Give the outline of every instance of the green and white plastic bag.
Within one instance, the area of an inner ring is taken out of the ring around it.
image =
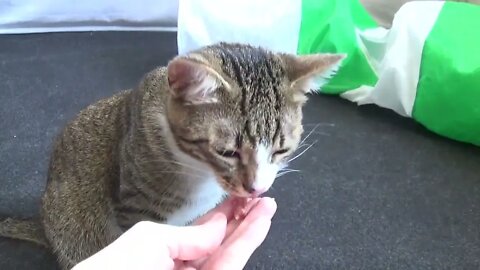
[[[337,74],[318,92],[337,95],[359,104],[374,104],[394,111],[403,116],[412,118],[437,134],[460,141],[480,145],[480,7],[464,3],[432,1],[416,1],[405,4],[396,14],[391,29],[380,28],[358,0],[311,0],[295,1],[287,0],[237,1],[181,0],[179,5],[178,22],[178,49],[180,54],[220,41],[240,42],[267,47],[272,50],[298,54],[305,54],[321,52],[348,54]]]

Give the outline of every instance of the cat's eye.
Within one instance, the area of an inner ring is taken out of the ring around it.
[[[217,154],[223,157],[228,158],[233,158],[240,159],[240,153],[238,151],[234,150],[216,150]]]
[[[286,148],[278,150],[272,154],[274,155],[272,156],[282,155],[288,152],[289,152],[290,149]]]

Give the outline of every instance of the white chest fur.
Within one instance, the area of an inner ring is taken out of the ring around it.
[[[189,192],[188,198],[189,203],[183,206],[167,218],[167,224],[181,226],[204,214],[216,206],[221,200],[226,193],[218,183],[212,170],[206,165],[182,152],[178,147],[169,128],[166,118],[163,115],[159,117],[162,124],[164,136],[166,139],[171,152],[175,155],[176,161],[180,165],[179,175],[185,183],[185,187]]]
[[[173,213],[171,216],[167,217],[167,223],[171,225],[181,226],[193,220],[199,216],[204,214],[216,206],[221,200],[225,193],[216,181],[214,177],[209,177],[200,179],[196,178],[186,179],[190,185],[191,183],[190,189],[191,191],[188,197],[189,202]],[[186,178],[190,178],[187,175]]]

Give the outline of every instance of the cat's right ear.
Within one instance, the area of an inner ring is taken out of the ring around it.
[[[290,87],[293,92],[294,100],[305,101],[305,94],[314,92],[320,89],[336,72],[347,55],[343,54],[316,53],[318,54],[302,55],[281,54],[281,57],[285,65],[286,75],[290,82]]]
[[[216,90],[223,84],[225,87],[225,82],[217,72],[206,64],[189,58],[178,57],[169,62],[167,69],[169,89],[173,97],[181,100],[189,104],[198,104],[213,103],[217,102],[216,95]]]

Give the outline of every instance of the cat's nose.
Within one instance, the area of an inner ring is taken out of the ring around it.
[[[252,184],[247,183],[243,183],[242,185],[245,191],[251,194],[255,194],[256,192],[256,190],[254,189]]]
[[[265,190],[259,190],[255,188],[254,188],[252,184],[248,184],[244,183],[243,186],[244,190],[250,194],[250,195],[254,197],[258,197],[259,196],[265,192]]]

